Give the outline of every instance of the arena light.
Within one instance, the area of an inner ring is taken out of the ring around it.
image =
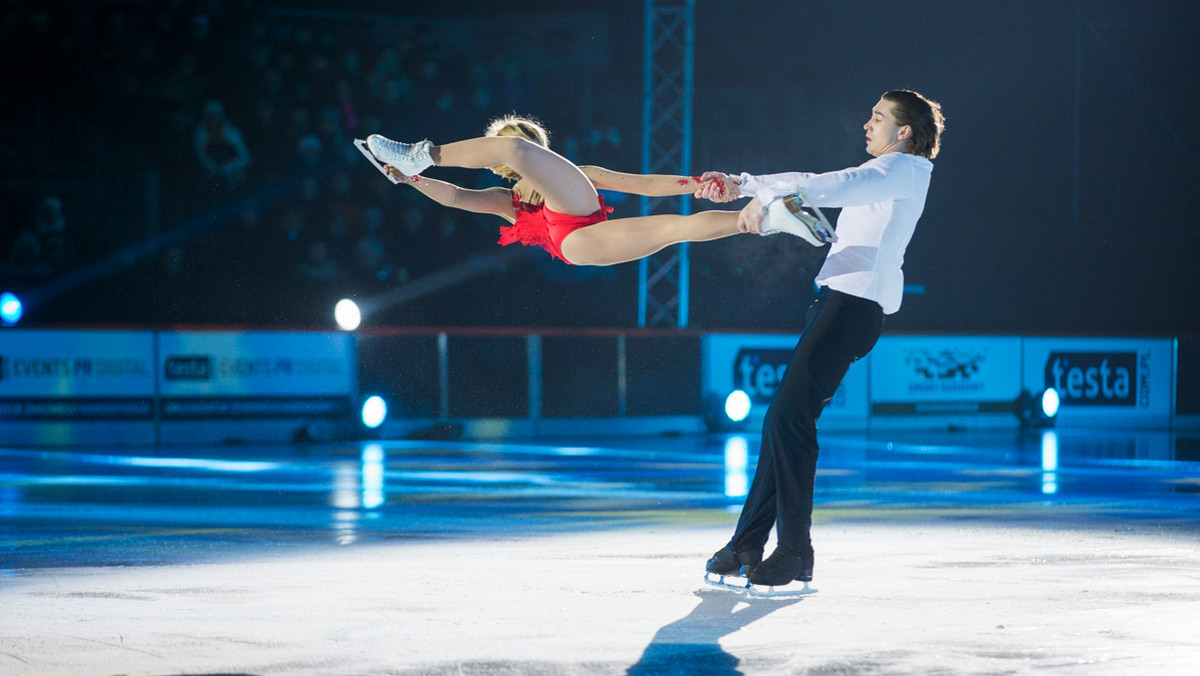
[[[726,397],[724,408],[725,413],[729,420],[736,423],[744,421],[749,414],[751,407],[751,402],[749,396],[743,390],[735,390]]]
[[[0,297],[0,323],[7,326],[15,325],[21,318],[23,314],[23,305],[20,299],[14,294],[10,292],[4,292]]]
[[[702,413],[704,424],[709,433],[726,433],[742,431],[750,424],[750,415],[752,407],[752,403],[747,393],[741,390],[734,390],[728,394],[718,391],[711,391],[704,396]]]
[[[1014,411],[1018,418],[1022,427],[1031,428],[1042,428],[1053,427],[1060,407],[1060,396],[1054,388],[1047,388],[1035,397],[1028,390],[1022,391],[1016,402]]]
[[[1055,418],[1059,410],[1060,404],[1060,397],[1056,389],[1052,388],[1047,388],[1042,394],[1040,401],[1042,414],[1046,420]]]
[[[361,412],[361,419],[364,426],[371,429],[378,428],[386,420],[387,414],[387,405],[385,400],[377,394],[369,397],[364,401]]]
[[[334,317],[337,324],[342,330],[351,331],[357,329],[361,322],[361,312],[357,304],[353,301],[349,299],[342,299],[335,305],[334,312]]]

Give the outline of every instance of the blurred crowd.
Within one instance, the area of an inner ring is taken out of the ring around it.
[[[469,26],[461,18],[418,19],[285,9],[248,0],[171,0],[149,3],[78,1],[12,4],[0,9],[0,35],[5,63],[19,64],[6,86],[27,90],[79,114],[157,164],[161,171],[163,232],[186,229],[196,235],[164,240],[151,257],[125,275],[130,284],[152,287],[155,299],[179,306],[249,291],[267,279],[285,282],[288,295],[368,293],[420,276],[494,246],[499,220],[438,207],[411,190],[393,185],[369,165],[350,142],[376,132],[408,140],[456,138],[480,133],[490,117],[511,111],[535,113],[569,131],[555,140],[558,151],[593,162],[632,165],[620,131],[613,125],[580,123],[578,91],[543,91],[525,69],[530,60],[483,51],[463,34]],[[76,257],[71,248],[70,212],[88,205],[65,203],[46,185],[46,193],[30,197],[38,220],[0,239],[6,269],[42,276],[52,262],[56,273],[116,251],[92,251]],[[500,184],[489,172],[452,174],[451,179],[472,188]],[[191,319],[183,310],[161,319]],[[286,307],[278,320],[288,322]]]

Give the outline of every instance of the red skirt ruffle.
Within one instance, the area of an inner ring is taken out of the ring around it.
[[[586,216],[576,216],[558,213],[544,207],[544,204],[530,205],[519,201],[514,194],[513,204],[516,211],[516,219],[513,225],[500,227],[499,244],[504,245],[515,243],[543,248],[555,258],[571,264],[562,256],[561,243],[570,232],[607,220],[607,213],[611,213],[613,209],[604,205],[603,196],[598,197],[600,209]]]

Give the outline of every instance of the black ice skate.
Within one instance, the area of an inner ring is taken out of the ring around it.
[[[813,578],[814,556],[812,550],[800,551],[779,547],[765,560],[747,574],[747,591],[751,596],[772,597],[782,597],[797,596],[816,592],[808,584]],[[789,586],[794,582],[801,582],[801,587]]]
[[[705,582],[711,585],[743,592],[748,585],[744,578],[762,561],[762,553],[758,551],[736,553],[731,545],[727,545],[712,556],[706,564]],[[725,578],[736,578],[729,581]]]

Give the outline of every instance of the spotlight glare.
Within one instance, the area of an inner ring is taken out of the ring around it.
[[[728,418],[734,422],[741,422],[748,416],[751,406],[751,401],[747,394],[741,390],[735,390],[727,396],[725,403],[725,412]]]
[[[337,324],[342,330],[349,331],[353,331],[360,325],[361,319],[361,313],[359,308],[355,302],[349,299],[342,299],[335,305],[334,316]]]
[[[1046,419],[1054,418],[1058,412],[1060,404],[1060,397],[1055,388],[1048,388],[1043,393],[1041,399],[1041,409]]]
[[[366,399],[362,407],[361,418],[364,426],[373,429],[377,428],[386,420],[387,414],[387,405],[385,400],[376,394]]]
[[[4,292],[0,297],[0,321],[5,325],[14,325],[19,321],[23,314],[23,305],[19,298],[14,294],[9,292]]]

